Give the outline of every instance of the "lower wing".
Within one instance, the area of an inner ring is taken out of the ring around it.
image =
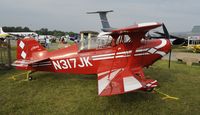
[[[112,71],[107,71],[100,73],[98,73],[98,94],[101,96],[109,96],[117,94],[121,94],[133,91],[140,89],[143,90],[147,90],[156,87],[158,84],[156,80],[148,79],[147,79],[143,76],[140,75],[144,75],[142,69],[135,71],[135,72],[133,71],[129,68],[119,68],[121,69],[110,70]],[[139,74],[137,73],[138,71],[139,73]]]

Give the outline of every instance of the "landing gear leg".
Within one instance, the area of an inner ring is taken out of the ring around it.
[[[27,73],[27,80],[29,80],[29,81],[33,80],[32,76],[29,76],[33,73],[37,71],[30,71],[28,72]]]

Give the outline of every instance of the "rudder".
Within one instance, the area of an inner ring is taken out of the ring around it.
[[[33,53],[36,52],[42,51],[46,50],[43,46],[38,43],[34,38],[24,38],[26,39],[21,39],[17,41],[17,57],[18,61],[20,59],[26,60],[30,60],[32,56]]]

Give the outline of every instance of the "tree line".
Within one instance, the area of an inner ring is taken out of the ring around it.
[[[2,27],[5,33],[6,32],[35,32],[39,35],[49,35],[58,36],[71,35],[78,34],[74,32],[66,32],[58,30],[55,30],[51,31],[47,29],[49,28],[42,28],[38,30],[32,31],[34,30],[32,30],[27,27],[20,27],[22,26],[16,27],[9,27],[6,26]]]
[[[31,30],[27,27],[19,27],[21,26],[17,27],[9,27],[3,26],[5,27],[2,27],[4,32],[32,32],[32,30]]]

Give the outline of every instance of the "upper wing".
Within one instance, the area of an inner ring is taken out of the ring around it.
[[[150,22],[148,23],[141,23],[134,25],[124,28],[118,29],[112,31],[111,35],[114,34],[118,34],[119,35],[124,34],[128,34],[137,32],[140,33],[140,32],[145,33],[150,30],[158,27],[162,25],[161,24],[156,22]]]
[[[133,47],[137,47],[137,45],[139,45],[142,38],[145,38],[145,34],[150,30],[158,27],[162,25],[161,24],[156,22],[151,22],[149,23],[143,23],[137,24],[124,28],[113,30],[112,31],[112,32],[107,35],[111,35],[113,39],[112,42],[113,46],[115,45],[118,38],[123,39],[124,37],[124,35],[128,35],[130,39],[129,40],[130,42],[135,44],[136,46]],[[119,37],[120,36],[122,37]]]

